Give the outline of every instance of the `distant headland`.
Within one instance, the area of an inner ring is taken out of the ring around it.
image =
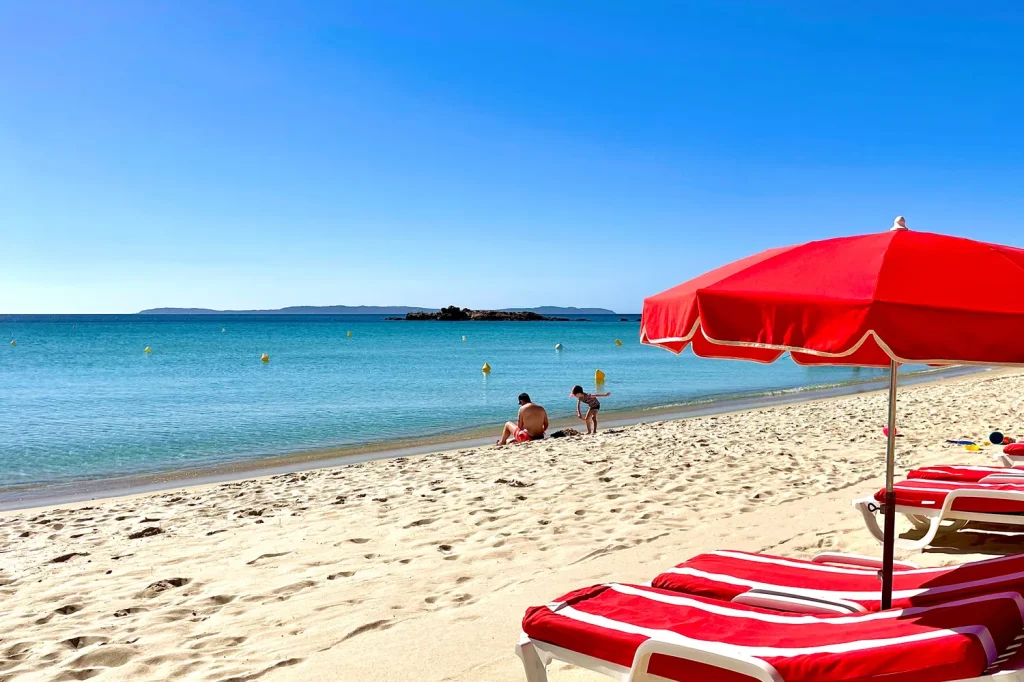
[[[294,306],[276,309],[232,310],[218,310],[202,308],[157,308],[142,310],[137,314],[144,315],[226,315],[230,314],[263,315],[312,315],[317,314],[348,315],[357,314],[395,316],[403,316],[413,313],[440,313],[439,309],[431,308],[400,306],[338,306]],[[530,308],[509,308],[486,312],[503,313],[533,313],[540,316],[616,315],[614,311],[602,308],[586,308],[547,306]],[[451,305],[448,309],[463,310]]]

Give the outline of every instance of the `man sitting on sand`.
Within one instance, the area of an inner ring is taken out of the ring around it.
[[[525,442],[542,439],[549,425],[547,412],[543,407],[532,403],[530,397],[527,393],[521,393],[518,398],[520,407],[517,422],[506,422],[501,438],[497,442],[497,446],[504,446],[511,437],[516,442]]]

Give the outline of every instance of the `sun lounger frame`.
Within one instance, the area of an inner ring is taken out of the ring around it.
[[[648,639],[638,647],[630,669],[544,642],[533,640],[523,633],[514,650],[524,666],[527,682],[548,682],[546,667],[555,659],[608,676],[620,682],[674,682],[665,678],[646,672],[652,655],[659,654],[694,661],[742,674],[757,682],[785,682],[779,673],[769,664],[761,660],[693,646],[686,646],[652,639]],[[1000,670],[974,678],[958,680],[953,682],[1024,682],[1024,670],[1018,665],[1012,665],[1010,669]]]
[[[1024,456],[1009,455],[1004,453],[996,453],[992,457],[1006,467],[1016,467],[1024,465]]]
[[[946,496],[941,507],[932,508],[906,505],[896,505],[895,512],[903,514],[918,528],[925,531],[924,536],[917,540],[896,538],[896,546],[908,550],[914,551],[923,549],[931,543],[939,533],[958,530],[969,522],[976,522],[1024,526],[1024,515],[1005,513],[964,512],[952,509],[953,504],[960,498],[982,498],[1024,502],[1024,491],[962,489],[950,491]],[[876,512],[880,505],[872,496],[853,501],[853,506],[862,513],[867,528],[878,541],[882,543],[884,536],[883,531],[878,523]],[[954,521],[950,526],[942,526],[944,521]]]

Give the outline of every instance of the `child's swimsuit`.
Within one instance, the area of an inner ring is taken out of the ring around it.
[[[590,394],[583,393],[581,398],[578,399],[583,403],[587,404],[591,410],[596,410],[600,409],[600,403],[598,399],[594,396]]]

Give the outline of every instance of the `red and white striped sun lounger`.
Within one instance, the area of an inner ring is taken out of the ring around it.
[[[1016,654],[1024,637],[1024,599],[1016,591],[982,595],[937,605],[833,617],[786,614],[639,586],[612,584],[589,587],[569,594],[552,603],[529,609],[523,621],[523,636],[515,649],[525,665],[527,682],[547,682],[546,666],[554,658],[611,676],[621,682],[662,682],[666,680],[701,682],[946,682],[958,681],[1024,682],[1024,664]]]
[[[821,614],[843,614],[880,610],[880,585],[877,560],[861,566],[839,565],[836,561],[848,561],[844,556],[822,555],[810,561],[760,554],[725,550],[698,555],[657,576],[652,582],[653,587],[703,597],[777,610]],[[935,604],[978,594],[1009,590],[1024,590],[1024,553],[940,568],[919,568],[898,561],[894,575],[893,606],[897,608]]]
[[[1002,480],[1020,476],[1024,483],[1024,468],[979,466],[971,465],[942,465],[940,466],[927,466],[911,470],[907,474],[907,479],[921,479],[968,482],[986,482],[990,478],[998,479],[998,482],[1013,482]]]
[[[986,481],[977,483],[912,479],[895,483],[896,512],[903,514],[926,533],[920,540],[912,541],[897,538],[897,546],[912,550],[922,549],[932,542],[939,531],[956,530],[971,521],[1024,526],[1024,483],[1002,482],[1013,478],[994,479],[990,476]],[[881,542],[883,534],[876,517],[884,498],[884,489],[871,497],[855,500],[854,507],[861,511],[869,531]],[[942,526],[945,521],[953,521],[950,525]]]

